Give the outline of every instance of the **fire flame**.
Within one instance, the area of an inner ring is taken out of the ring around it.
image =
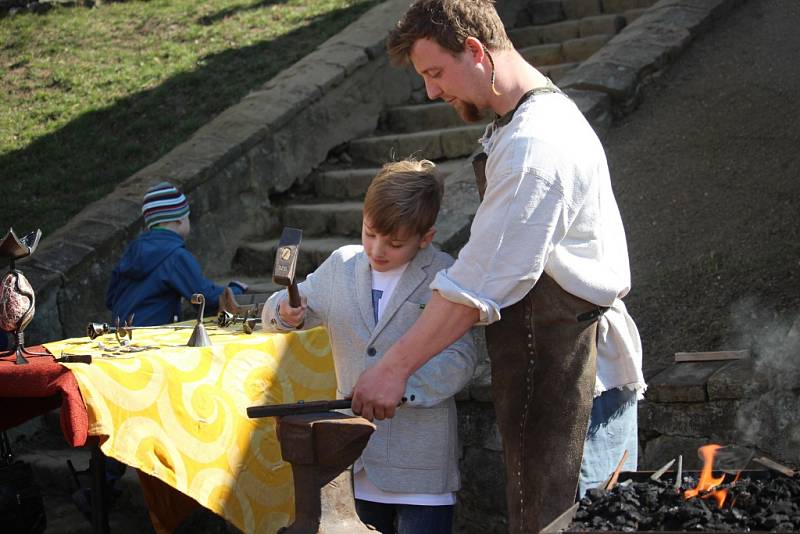
[[[712,489],[723,483],[725,475],[718,477],[714,477],[712,473],[715,455],[722,446],[715,444],[710,444],[699,448],[699,452],[703,459],[704,463],[697,486],[684,492],[684,499],[687,500],[703,493],[702,498],[706,499],[711,498],[715,499],[721,509],[728,494],[728,489],[716,490]]]

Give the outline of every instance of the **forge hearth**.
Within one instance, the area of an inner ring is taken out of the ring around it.
[[[579,502],[541,532],[582,532],[593,531],[616,532],[711,532],[716,533],[751,532],[800,532],[800,475],[787,476],[767,470],[743,471],[734,483],[734,475],[728,475],[716,490],[727,489],[728,494],[721,508],[713,498],[712,491],[701,491],[698,497],[686,499],[685,492],[698,486],[699,472],[684,472],[679,490],[675,489],[675,473],[667,473],[657,482],[650,479],[651,472],[630,472],[619,475],[620,483],[609,491],[592,490]],[[715,473],[722,478],[725,473]]]

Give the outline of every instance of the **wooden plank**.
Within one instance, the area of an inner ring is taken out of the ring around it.
[[[732,360],[741,360],[750,358],[750,350],[739,350],[737,351],[724,351],[702,352],[679,352],[675,353],[674,359],[675,363],[684,362],[721,361]]]
[[[788,477],[792,477],[795,475],[795,471],[766,457],[759,457],[753,458],[753,461],[758,463],[768,468],[781,473]]]

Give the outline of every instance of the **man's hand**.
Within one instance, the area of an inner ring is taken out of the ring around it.
[[[392,418],[406,388],[407,377],[391,366],[385,364],[383,360],[361,374],[354,388],[352,398],[352,411],[368,420]]]
[[[302,324],[303,324],[306,312],[307,305],[307,301],[304,296],[301,300],[302,303],[300,307],[292,307],[289,303],[289,299],[284,299],[280,302],[278,311],[280,318],[285,324],[293,327],[297,327]]]

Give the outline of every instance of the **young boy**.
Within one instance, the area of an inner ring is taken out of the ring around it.
[[[196,259],[185,247],[185,240],[190,233],[189,206],[186,197],[167,181],[150,188],[144,196],[142,210],[146,231],[131,242],[113,271],[107,292],[106,307],[112,311],[112,320],[126,321],[133,313],[135,326],[151,326],[171,323],[180,319],[182,297],[188,299],[195,293],[202,293],[205,298],[207,312],[212,313],[216,310],[219,298],[224,289],[205,278]],[[234,281],[228,284],[236,295],[246,292],[247,285]]]
[[[432,162],[407,160],[386,164],[373,180],[363,201],[362,246],[352,245],[338,249],[298,287],[304,304],[297,309],[289,306],[285,290],[271,296],[263,308],[262,319],[265,330],[286,331],[323,325],[328,329],[333,353],[339,398],[348,397],[359,375],[382,357],[384,351],[414,323],[431,296],[429,285],[437,272],[448,267],[454,259],[430,245],[443,191]],[[385,534],[449,534],[452,530],[453,507],[459,484],[455,395],[471,379],[477,355],[469,332],[421,368],[409,379],[403,402],[394,419],[376,422],[377,429],[354,467],[354,484],[357,510],[362,520]]]

